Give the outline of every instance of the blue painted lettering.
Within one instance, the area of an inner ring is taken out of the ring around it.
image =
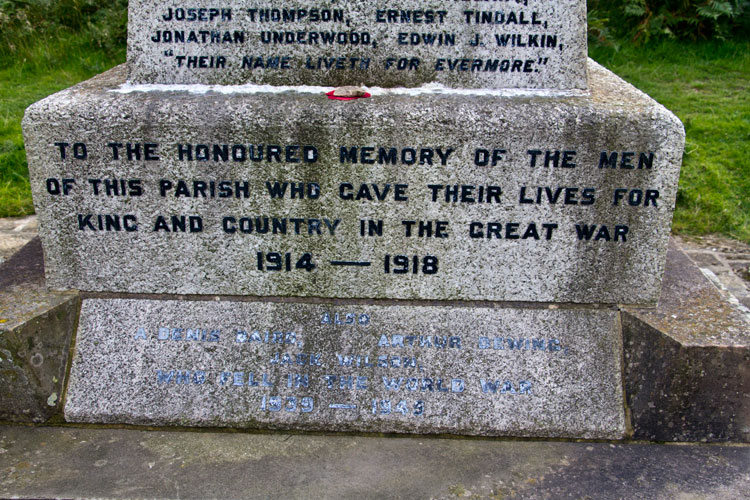
[[[161,370],[157,370],[157,380],[159,384],[167,384],[172,383],[175,374],[174,370],[167,372]]]
[[[307,374],[299,374],[293,373],[295,374],[287,374],[287,387],[292,388],[309,387],[309,378]]]
[[[561,351],[561,343],[559,339],[530,338],[512,338],[496,337],[492,338],[484,337],[479,337],[477,343],[478,349],[483,350],[487,349],[500,350],[505,350],[506,346],[509,350],[522,351],[540,351],[557,352]]]
[[[522,379],[516,386],[509,380],[502,381],[498,380],[493,381],[491,380],[480,379],[480,385],[483,393],[498,394],[525,395],[531,395],[531,390],[532,386],[531,382]]]
[[[349,354],[336,353],[339,366],[345,366],[349,367],[353,366],[359,368],[416,368],[419,366],[417,357],[411,356],[380,355],[375,358],[371,359],[369,355]]]
[[[366,390],[368,387],[368,376],[344,376],[334,375],[330,375],[325,375],[324,378],[327,389],[350,390]]]
[[[234,386],[244,386],[246,385],[252,387],[271,387],[274,385],[271,381],[268,374],[261,374],[261,381],[257,380],[254,373],[251,372],[246,374],[242,371],[231,372],[229,371],[223,371],[219,377],[219,384],[223,386],[228,384]]]
[[[315,366],[321,366],[321,354],[305,353],[290,354],[288,353],[280,353],[278,352],[273,354],[269,361],[270,364],[286,365]]]
[[[344,313],[334,312],[332,317],[330,313],[325,312],[321,319],[321,324],[326,325],[353,325],[368,326],[370,323],[370,316],[365,313]]]
[[[299,398],[292,396],[282,397],[284,396],[268,396],[264,395],[261,400],[260,408],[264,411],[275,412],[279,412],[283,410],[287,412],[295,412],[308,413],[313,411],[314,407],[314,401],[312,397],[305,397]]]
[[[434,379],[430,378],[415,378],[393,377],[388,377],[382,376],[383,384],[386,390],[395,391],[403,390],[429,392],[444,392],[463,393],[465,386],[463,379],[452,379],[449,381],[445,381],[441,378]]]
[[[395,334],[390,337],[384,334],[379,337],[378,347],[398,347],[402,348],[409,347],[419,347],[424,348],[433,347],[443,349],[447,348],[462,349],[462,342],[461,337],[455,336],[443,336],[403,335]]]
[[[388,415],[392,413],[399,413],[406,415],[421,416],[424,412],[424,401],[416,401],[411,405],[406,400],[394,401],[393,402],[389,399],[372,399],[371,412],[375,415]]]
[[[237,330],[235,333],[235,343],[250,343],[254,342],[272,344],[296,344],[297,340],[297,336],[295,332],[282,332],[278,331],[274,332],[268,331],[262,332],[255,330],[251,332],[243,330]]]
[[[178,328],[158,327],[157,340],[188,341],[211,342],[218,342],[220,339],[220,330],[216,330],[184,328]]]
[[[178,384],[189,385],[187,384],[201,385],[205,383],[207,373],[202,370],[196,370],[191,372],[190,370],[172,370],[168,371],[162,370],[157,370],[157,384]]]

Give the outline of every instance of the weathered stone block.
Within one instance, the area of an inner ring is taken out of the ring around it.
[[[217,4],[202,0],[186,3],[172,1],[130,0],[129,5],[128,62],[130,66],[129,80],[140,83],[223,84],[255,83],[277,85],[365,85],[383,87],[414,87],[433,82],[456,88],[519,88],[586,89],[586,5],[584,0],[536,0],[487,4],[448,2],[430,5],[414,0],[403,0],[396,6],[391,2],[346,2],[323,4],[302,0],[287,1],[282,5],[255,1],[233,1]]]
[[[623,331],[625,347],[625,385],[635,438],[654,441],[750,441],[750,317],[731,305],[678,247],[674,246],[670,248],[661,299],[657,309],[626,308],[623,313]]]
[[[83,304],[65,409],[67,421],[84,422],[382,432],[439,433],[620,439],[626,434],[621,377],[621,343],[619,315],[615,309],[501,308],[392,305],[388,306],[258,302],[85,299]]]
[[[669,111],[591,61],[590,95],[563,98],[534,93],[513,97],[500,93],[404,94],[386,91],[354,102],[328,101],[321,92],[248,93],[215,89],[209,92],[141,91],[124,85],[124,67],[38,102],[27,110],[24,126],[34,200],[42,227],[48,285],[54,288],[120,292],[314,297],[654,304],[658,298],[684,140],[683,126]]]
[[[80,302],[76,293],[45,292],[34,287],[10,291],[0,291],[0,419],[21,422],[44,422],[61,411],[63,390],[71,338],[75,327]]]

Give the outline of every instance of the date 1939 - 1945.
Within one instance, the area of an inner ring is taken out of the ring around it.
[[[295,396],[264,396],[261,398],[260,410],[269,412],[310,413],[315,409],[314,398],[308,396],[299,398]],[[375,415],[382,415],[397,414],[419,416],[424,414],[425,407],[423,401],[406,402],[406,400],[372,399],[371,401],[370,412]],[[350,409],[357,409],[356,405],[347,405],[331,405],[330,408]]]

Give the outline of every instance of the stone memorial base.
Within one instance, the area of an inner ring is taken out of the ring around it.
[[[72,362],[64,392],[60,376],[35,382],[27,414],[44,421],[64,404],[64,421],[82,423],[601,439],[718,440],[748,441],[747,380],[732,373],[747,357],[747,317],[729,308],[720,308],[725,334],[712,338],[702,312],[724,302],[700,275],[680,275],[681,264],[669,274],[658,306],[683,142],[683,127],[670,112],[593,62],[588,62],[589,92],[377,90],[372,98],[353,102],[330,101],[316,88],[129,86],[121,67],[32,105],[23,121],[33,189],[42,232],[47,287],[83,292],[78,321]],[[717,399],[733,416],[703,420]],[[707,290],[699,303],[674,298],[698,289]],[[725,375],[727,382],[705,385],[704,370]],[[50,387],[65,394],[44,407]],[[665,390],[673,378],[691,390]]]
[[[616,309],[517,307],[383,305],[320,303],[87,299],[83,302],[65,412],[66,421],[80,422],[319,430],[620,439],[626,434],[621,375],[622,350],[619,317]]]
[[[590,92],[374,89],[372,98],[349,102],[327,100],[322,88],[129,86],[123,66],[36,103],[27,110],[24,127],[33,194],[42,231],[48,285],[54,289],[155,294],[308,297],[421,300],[653,305],[658,300],[685,134],[680,121],[666,109],[594,62],[589,62]]]
[[[129,6],[128,63],[29,106],[22,126],[40,237],[0,267],[0,420],[25,426],[0,426],[0,496],[68,497],[115,496],[199,497],[581,497],[593,491],[616,498],[629,494],[658,498],[666,492],[648,485],[651,476],[680,483],[666,495],[721,494],[739,498],[747,485],[744,447],[656,446],[657,453],[626,440],[750,442],[750,314],[722,295],[669,240],[684,143],[684,127],[670,111],[586,57],[585,1],[544,1],[502,9],[454,4],[437,10],[411,0],[393,10],[382,3],[343,2],[322,10],[297,1],[278,9],[240,2],[190,5],[132,0]],[[683,485],[704,464],[723,487]],[[430,439],[430,435],[537,438],[525,441]],[[267,431],[349,432],[345,435],[287,434]],[[150,487],[156,474],[176,492]],[[27,426],[28,422],[59,425],[59,430]],[[307,84],[361,85],[335,89]],[[382,439],[379,433],[420,435]]]
[[[3,284],[4,316],[4,360],[14,339],[21,348],[12,359],[14,373],[3,371],[3,420],[20,422],[121,423],[168,426],[201,426],[385,432],[575,437],[668,441],[750,442],[750,385],[745,368],[750,358],[750,321],[746,312],[731,304],[676,246],[669,249],[662,297],[658,308],[519,307],[513,304],[445,305],[368,304],[363,301],[219,300],[170,300],[85,294],[79,320],[79,295],[41,292],[36,273],[15,271],[42,267],[37,242],[31,243],[0,268]],[[50,305],[24,309],[20,304],[35,304],[43,295]],[[72,369],[68,367],[67,349],[74,352]]]

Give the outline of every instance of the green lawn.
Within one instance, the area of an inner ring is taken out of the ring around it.
[[[591,56],[675,112],[686,125],[687,141],[674,225],[674,232],[694,234],[719,233],[750,242],[750,42],[685,43],[667,42],[646,48],[622,47],[618,52],[611,48],[592,47]],[[81,36],[69,35],[63,42],[49,43],[42,39],[22,58],[0,60],[0,161],[0,216],[18,216],[32,212],[20,123],[25,107],[43,97],[102,71],[124,60],[124,51],[113,57],[106,56],[103,50],[86,42]]]
[[[53,38],[38,37],[33,46],[22,46],[19,57],[10,57],[4,54],[0,58],[0,217],[19,216],[33,213],[22,134],[20,124],[25,108],[34,102],[112,67],[125,59],[124,47],[118,54],[111,56],[88,40],[89,33],[74,34],[68,33],[59,33]]]
[[[595,46],[590,52],[591,57],[650,95],[675,113],[685,124],[687,137],[673,229],[676,233],[694,234],[721,233],[750,243],[750,41],[740,42],[683,43],[669,42],[644,48],[624,47],[619,51]]]

